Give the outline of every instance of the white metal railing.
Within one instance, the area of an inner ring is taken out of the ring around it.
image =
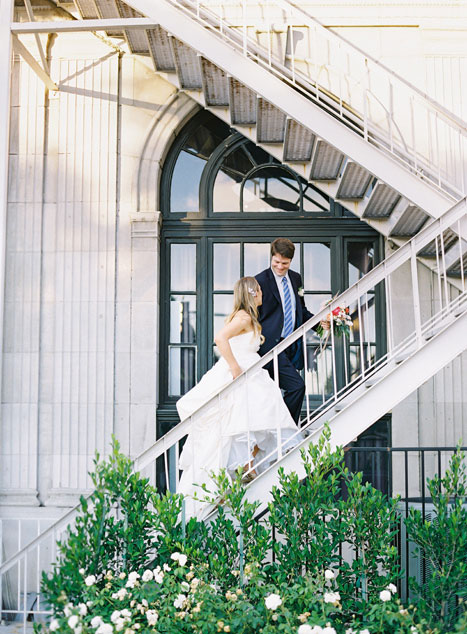
[[[228,7],[219,2],[192,0],[168,0],[176,7],[232,45],[246,57],[257,62],[336,117],[371,144],[376,146],[425,181],[451,196],[455,201],[467,194],[467,123],[352,44],[323,25],[294,3],[286,0],[264,0],[260,3],[244,0]],[[273,36],[282,31],[286,33],[286,50],[273,44]]]
[[[301,339],[305,353],[305,399],[304,416],[297,434],[302,434],[345,398],[358,398],[358,386],[374,375],[382,376],[387,368],[400,356],[423,347],[438,330],[446,328],[456,315],[467,310],[467,296],[465,278],[461,276],[462,290],[452,301],[448,284],[444,242],[445,232],[450,229],[461,235],[461,223],[467,219],[467,199],[464,198],[439,218],[433,221],[393,254],[370,271],[322,310],[215,395],[191,416],[176,426],[134,460],[134,471],[141,471],[159,459],[163,461],[166,483],[176,490],[179,475],[178,458],[182,443],[198,419],[217,399],[221,399],[271,362],[275,370],[274,378],[277,382],[278,357],[292,344]],[[40,570],[49,568],[56,554],[55,544],[76,517],[79,507],[75,507],[0,566],[0,592],[3,614],[24,616],[25,628],[28,614],[44,614],[40,601]],[[424,319],[426,308],[421,305],[420,296],[426,297],[418,276],[417,255],[433,242],[439,255],[434,288],[439,290],[438,311]],[[354,323],[350,339],[345,345],[334,338],[332,328],[328,348],[321,354],[319,340],[313,329],[336,306],[348,306]],[[387,324],[386,351],[375,350],[375,334],[378,324]],[[275,464],[285,452],[279,433],[277,447],[269,458]],[[399,312],[396,301],[412,307],[412,316],[405,309],[403,322],[398,323],[395,317]],[[460,271],[464,271],[467,261],[463,245],[458,241]],[[406,295],[399,299],[401,284],[405,285]],[[316,365],[316,351],[318,351],[318,369],[310,367],[310,360]],[[31,597],[36,599],[36,605],[30,608]],[[316,383],[322,387],[317,395]],[[397,296],[392,290],[397,283]],[[376,321],[377,304],[380,312]]]

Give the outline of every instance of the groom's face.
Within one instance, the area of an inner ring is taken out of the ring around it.
[[[284,257],[279,254],[274,254],[271,259],[271,266],[273,270],[278,276],[285,276],[290,267],[292,259]]]

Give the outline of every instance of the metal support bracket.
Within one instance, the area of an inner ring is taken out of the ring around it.
[[[22,56],[25,61],[51,91],[58,91],[59,89],[57,85],[53,81],[49,75],[37,61],[16,35],[12,35],[12,42],[14,51],[18,54]]]

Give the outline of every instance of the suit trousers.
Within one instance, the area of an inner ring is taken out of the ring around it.
[[[279,381],[279,386],[284,392],[284,401],[294,421],[298,424],[300,416],[303,400],[305,393],[305,384],[298,371],[292,363],[290,357],[293,357],[293,352],[289,348],[279,355],[278,359]],[[274,379],[274,372],[273,361],[265,366],[272,379]]]

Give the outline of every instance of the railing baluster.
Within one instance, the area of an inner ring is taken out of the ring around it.
[[[175,489],[177,492],[179,487],[180,471],[179,466],[180,446],[180,442],[178,439],[175,444]]]
[[[307,339],[306,332],[303,328],[302,342],[304,358],[304,376],[305,388],[306,410],[306,421],[308,425],[310,417],[309,391],[308,384],[308,358]]]
[[[170,479],[169,472],[168,459],[168,455],[172,448],[170,448],[170,449],[164,452],[164,464],[165,476],[166,490],[170,492]]]
[[[335,345],[334,328],[334,317],[332,312],[332,308],[333,304],[331,304],[330,317],[331,315],[330,328],[331,345],[332,363],[333,389],[333,397],[336,402],[338,389],[337,385],[336,368],[336,361],[335,357],[336,353]]]
[[[277,386],[280,387],[279,384],[278,360],[278,355],[277,350],[274,350],[273,359],[273,374],[274,380]]]
[[[359,339],[360,361],[360,373],[363,379],[365,376],[364,350],[363,340],[364,334],[364,329],[360,298],[360,294],[358,294],[357,299],[357,306],[359,329]]]
[[[449,295],[447,277],[446,262],[444,244],[444,236],[442,231],[440,234],[441,249],[441,253],[443,266],[443,278],[444,286],[445,300],[446,310],[449,305]]]
[[[246,0],[243,0],[242,3],[243,26],[243,53],[246,58],[247,55],[247,26],[246,5]]]
[[[421,347],[422,343],[421,330],[421,323],[420,300],[419,295],[418,274],[417,259],[416,257],[415,242],[411,242],[411,256],[410,261],[411,267],[412,289],[412,297],[414,313],[415,327],[415,331],[418,347]]]
[[[460,218],[457,222],[458,234],[459,238],[458,242],[459,246],[460,258],[460,270],[461,274],[462,290],[465,291],[466,289],[465,285],[464,262],[464,256],[462,243],[463,243],[462,235],[461,230],[461,223]]]
[[[391,353],[394,347],[394,335],[393,322],[392,299],[391,278],[389,274],[385,279],[385,286],[386,308],[386,318],[388,337],[388,352]]]

